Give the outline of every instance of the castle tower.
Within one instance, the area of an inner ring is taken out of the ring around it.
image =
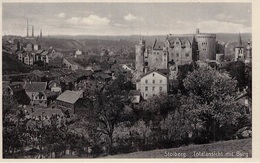
[[[240,32],[239,31],[238,44],[235,48],[235,61],[240,61],[238,60],[243,61],[245,60],[244,51],[244,47],[242,45],[242,41]]]
[[[206,33],[200,33],[198,28],[196,31],[195,37],[198,45],[198,50],[199,54],[198,56],[198,60],[204,61],[209,60],[216,60],[216,34]]]
[[[168,47],[164,46],[163,49],[162,64],[162,68],[164,69],[168,69],[168,65],[169,57]]]
[[[250,40],[249,39],[248,44],[246,50],[246,58],[245,63],[252,63],[252,48]]]
[[[140,76],[141,75],[143,74],[144,70],[144,59],[145,45],[145,41],[144,39],[140,39],[139,43],[136,47],[136,78],[137,80]]]

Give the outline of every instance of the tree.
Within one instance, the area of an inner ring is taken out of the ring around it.
[[[188,91],[190,95],[182,97],[182,105],[181,109],[189,112],[188,117],[193,127],[195,135],[199,137],[198,128],[204,128],[200,132],[205,133],[200,135],[201,136],[208,140],[215,140],[227,138],[233,133],[236,128],[238,117],[242,114],[241,110],[241,106],[235,104],[232,100],[236,95],[236,91],[237,81],[231,78],[226,74],[222,74],[215,70],[210,70],[201,68],[189,73],[183,82],[185,87]],[[233,129],[231,133],[228,133],[231,129]]]
[[[241,61],[237,61],[235,62],[231,62],[226,66],[226,70],[230,75],[232,78],[238,81],[238,87],[241,91],[242,90],[247,86],[248,82],[249,79],[250,81],[250,77],[248,76],[250,72],[250,68],[249,66],[245,66],[245,64]]]
[[[108,88],[99,94],[96,95],[96,99],[93,103],[94,109],[94,116],[95,118],[93,124],[97,125],[94,127],[94,131],[98,133],[102,133],[103,135],[107,136],[108,140],[108,153],[112,155],[113,141],[113,135],[115,127],[119,122],[124,121],[121,117],[124,108],[124,104],[126,100],[126,92],[122,89],[124,81],[124,77],[120,75],[112,84],[108,86]]]

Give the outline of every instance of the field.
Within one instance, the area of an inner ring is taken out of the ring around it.
[[[251,158],[252,156],[252,139],[250,138],[251,139],[232,140],[228,141],[218,142],[210,144],[198,145],[190,145],[177,148],[164,149],[149,151],[136,152],[127,154],[123,154],[108,156],[105,158]]]

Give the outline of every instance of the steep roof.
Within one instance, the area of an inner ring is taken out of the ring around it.
[[[69,83],[70,82],[74,82],[76,80],[71,76],[64,76],[66,77],[62,77],[59,79],[63,82]]]
[[[82,93],[82,91],[72,91],[68,90],[64,92],[57,98],[57,100],[65,102],[72,104],[74,104],[80,97]]]
[[[15,92],[23,90],[23,86],[20,84],[11,84],[9,85],[11,89]]]
[[[184,45],[188,40],[191,44],[193,42],[194,36],[195,35],[169,35],[166,37],[166,41],[167,39],[169,41],[171,45],[175,42],[176,39],[179,39],[180,40],[182,45]]]
[[[32,73],[42,78],[43,77],[45,77],[45,73],[40,71],[41,70],[34,70]]]
[[[25,86],[25,91],[28,92],[41,92],[45,91],[47,86],[47,82],[28,82],[30,83],[26,83]]]
[[[168,77],[166,75],[155,69],[156,70],[151,70],[144,74],[140,76],[140,78],[144,78],[143,77],[148,75],[154,72],[155,72],[165,77]]]
[[[140,95],[140,91],[138,90],[130,90],[128,95],[130,96],[139,95]]]
[[[153,48],[155,50],[163,50],[164,42],[158,41],[157,42],[157,38],[154,43]]]

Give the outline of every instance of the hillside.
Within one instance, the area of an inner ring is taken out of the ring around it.
[[[64,35],[55,35],[50,37],[53,38],[71,39],[78,40],[87,40],[114,41],[119,41],[126,40],[133,43],[137,44],[139,39],[141,38],[145,38],[148,45],[150,45],[155,41],[153,40],[157,39],[162,41],[165,40],[166,35],[153,35],[149,36],[141,35],[120,36],[103,36],[85,35],[78,35],[74,36]],[[237,42],[238,38],[238,33],[216,33],[217,37],[217,41],[222,42],[228,43],[231,42]],[[241,36],[244,41],[247,41],[252,38],[252,34],[250,33],[241,33]]]
[[[2,53],[2,67],[3,75],[9,74],[22,73],[26,73],[30,72],[31,68],[28,66],[24,64],[17,59],[15,57],[8,53],[4,51]]]
[[[250,138],[251,139],[232,140],[228,141],[218,142],[210,144],[198,145],[191,145],[178,148],[164,149],[160,150],[146,151],[131,153],[127,154],[123,154],[108,156],[106,158],[243,158],[252,157],[252,139]],[[208,156],[206,157],[206,152]]]

